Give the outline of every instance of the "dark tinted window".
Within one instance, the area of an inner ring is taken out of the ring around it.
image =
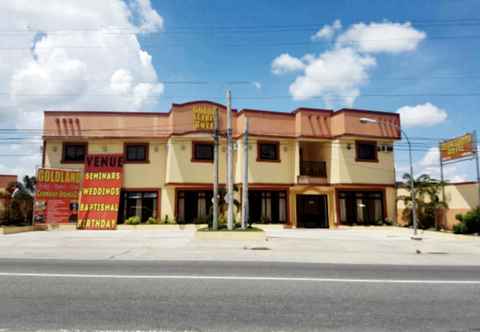
[[[86,144],[72,144],[66,143],[68,144],[64,144],[64,155],[63,161],[70,162],[83,162],[85,159],[87,147]]]
[[[147,145],[143,144],[128,144],[126,147],[126,160],[129,161],[146,161],[147,157]]]
[[[259,143],[259,160],[265,160],[274,161],[279,160],[278,151],[278,143]]]
[[[357,156],[357,160],[364,161],[376,161],[377,159],[377,146],[375,142],[357,142],[356,147]]]
[[[209,143],[195,143],[194,146],[194,160],[199,160],[212,161],[213,159],[213,144]]]

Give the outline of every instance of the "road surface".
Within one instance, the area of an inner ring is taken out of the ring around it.
[[[73,331],[91,330],[140,331],[355,331],[480,331],[480,267],[453,267],[431,266],[427,267],[288,263],[192,262],[33,260],[8,260],[0,260],[0,331],[36,330]]]

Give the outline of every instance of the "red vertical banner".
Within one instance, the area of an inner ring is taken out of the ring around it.
[[[50,224],[73,223],[77,223],[78,207],[78,199],[80,187],[81,175],[80,171],[73,170],[55,169],[39,168],[36,177],[36,188],[34,208],[33,214],[34,218],[34,224]]]
[[[86,157],[84,174],[80,198],[80,206],[77,227],[78,229],[97,230],[112,230],[116,228],[118,214],[123,173],[123,154],[93,154]]]

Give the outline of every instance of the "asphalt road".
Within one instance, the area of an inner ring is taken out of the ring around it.
[[[161,331],[363,331],[480,331],[480,267],[449,267],[433,266],[427,267],[285,263],[196,262],[63,261],[41,260],[0,260],[0,331],[70,330]]]

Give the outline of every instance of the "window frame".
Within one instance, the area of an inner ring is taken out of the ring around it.
[[[360,162],[374,162],[378,163],[379,162],[378,157],[378,145],[377,141],[372,141],[358,140],[356,141],[355,142],[355,161]],[[372,159],[367,159],[361,158],[359,157],[359,153],[360,145],[367,145],[367,144],[373,146],[374,150],[374,158]]]
[[[61,163],[66,164],[84,164],[85,162],[86,157],[88,154],[88,143],[86,142],[63,142],[62,145],[62,152]],[[79,146],[83,146],[84,148],[84,156],[83,160],[70,160],[66,159],[66,151],[68,146],[74,146],[72,145]]]
[[[136,164],[149,163],[149,143],[141,142],[131,142],[127,143],[124,143],[124,163],[129,164]],[[128,148],[133,146],[143,146],[145,150],[145,152],[144,159],[140,160],[128,160]]]
[[[211,141],[192,141],[192,149],[191,162],[198,162],[209,163],[213,163],[214,159],[214,143]],[[212,159],[201,159],[197,158],[196,151],[198,150],[196,150],[199,145],[210,145],[212,148]]]
[[[280,153],[280,145],[279,141],[272,141],[260,140],[262,141],[257,141],[257,162],[281,162]],[[261,153],[261,146],[266,144],[275,146],[275,149],[276,159],[266,159],[262,158]]]

